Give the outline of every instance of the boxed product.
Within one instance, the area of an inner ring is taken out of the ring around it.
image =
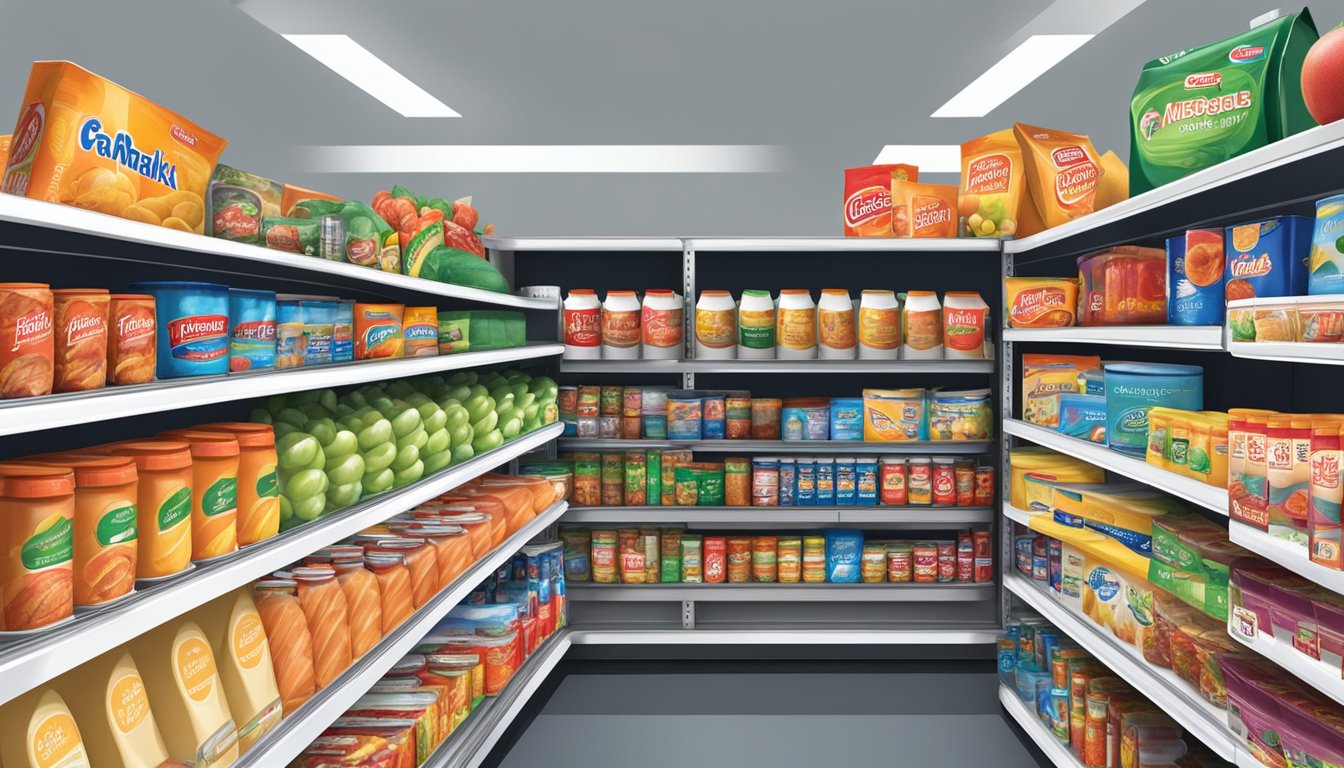
[[[907,165],[874,165],[844,170],[844,198],[843,211],[844,235],[848,237],[892,237],[892,207],[891,184],[894,179],[918,181],[918,167]]]
[[[915,388],[898,390],[863,389],[864,415],[864,441],[915,441],[928,439],[928,431],[926,407],[926,393],[924,389]]]
[[[955,185],[926,184],[894,178],[891,182],[892,216],[892,234],[897,237],[932,238],[948,238],[957,236],[958,206],[958,191]]]
[[[1167,262],[1167,322],[1172,325],[1222,325],[1225,313],[1225,262],[1222,229],[1187,230],[1185,235],[1166,240]]]
[[[1281,216],[1265,220],[1226,227],[1225,233],[1226,271],[1225,298],[1229,301],[1259,297],[1303,296],[1307,290],[1307,263],[1311,246],[1313,219],[1301,216]]]
[[[1106,251],[1078,258],[1080,295],[1078,325],[1162,324],[1167,321],[1166,255],[1162,249],[1136,246],[1117,246]]]
[[[204,231],[205,194],[210,175],[227,142],[180,115],[66,60],[33,63],[0,189],[11,194],[51,201],[156,225],[199,233]]]
[[[1317,201],[1314,235],[1310,254],[1308,294],[1344,294],[1344,254],[1342,250],[1344,235],[1344,195],[1338,195]]]
[[[1008,308],[1007,315],[1008,326],[1015,328],[1068,327],[1074,326],[1078,302],[1078,280],[1069,278],[1035,277],[1005,277],[1005,290]]]
[[[1060,397],[1065,394],[1083,394],[1083,386],[1080,380],[1085,372],[1100,368],[1101,360],[1096,356],[1024,354],[1022,358],[1022,419],[1030,423],[1055,428],[1059,427],[1061,410]]]
[[[1091,395],[1071,392],[1060,394],[1058,398],[1058,431],[1068,436],[1104,445],[1106,441],[1106,400],[1104,395]]]

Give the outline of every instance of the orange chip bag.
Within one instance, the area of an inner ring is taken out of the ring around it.
[[[892,237],[892,214],[891,183],[896,179],[918,181],[918,170],[916,166],[898,165],[877,165],[846,169],[844,185],[844,235],[848,237]]]
[[[1097,190],[1102,173],[1102,166],[1097,153],[1087,136],[1016,123],[1014,133],[1022,150],[1028,188],[1045,227],[1053,227],[1091,213],[1095,210]]]
[[[198,233],[203,232],[205,186],[227,142],[167,109],[67,61],[34,62],[0,189],[8,193],[56,202],[142,222]]]
[[[0,168],[3,168],[7,163],[9,153],[9,149],[11,141],[11,135],[0,135]]]
[[[957,210],[958,196],[957,187],[952,185],[926,184],[893,179],[891,183],[892,211],[892,232],[896,237],[945,238],[955,237],[957,233]]]
[[[963,217],[969,234],[978,237],[1001,237],[1015,234],[1018,228],[1019,208],[1023,191],[1023,167],[1022,151],[1011,129],[1005,129],[961,144],[962,175],[959,202],[959,213]]]

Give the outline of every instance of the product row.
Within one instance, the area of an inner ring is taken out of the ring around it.
[[[798,441],[855,441],[884,442],[988,440],[992,433],[993,412],[989,388],[960,390],[912,388],[896,390],[864,389],[861,397],[801,397],[788,399],[752,397],[750,391],[676,390],[669,387],[567,386],[559,387],[559,417],[570,437],[608,439],[691,440],[744,439]]]
[[[994,468],[969,458],[935,457],[729,457],[720,462],[694,462],[692,450],[651,450],[570,454],[560,463],[533,466],[532,471],[573,482],[573,506],[723,506],[734,507],[889,506],[990,506],[994,499]]]
[[[807,289],[784,289],[776,299],[769,291],[750,289],[743,292],[739,303],[725,290],[703,290],[694,309],[694,359],[720,359],[982,359],[986,357],[987,304],[974,291],[948,291],[941,302],[934,291],[864,290],[856,302],[845,289],[823,289],[816,303]],[[564,356],[569,359],[679,359],[684,357],[683,298],[669,290],[648,290],[642,304],[634,291],[609,291],[601,303],[592,289],[572,289],[563,304]]]
[[[639,584],[670,583],[982,583],[994,580],[993,548],[988,530],[961,531],[956,541],[913,541],[867,540],[861,531],[836,529],[813,535],[790,534],[741,536],[686,533],[682,528],[597,530],[584,528],[561,528],[566,574],[571,582]]]
[[[1012,690],[1058,741],[1069,748],[1078,762],[1088,768],[1211,768],[1226,765],[1197,740],[1186,737],[1179,725],[1149,700],[1062,633],[1036,616],[1010,623],[998,640],[998,665],[1000,684]]]

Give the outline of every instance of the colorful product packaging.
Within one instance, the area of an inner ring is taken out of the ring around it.
[[[1308,294],[1344,294],[1344,247],[1344,203],[1344,195],[1337,195],[1317,201],[1315,225],[1309,264]]]
[[[107,383],[117,385],[142,384],[153,380],[156,366],[156,313],[154,297],[149,295],[125,294],[111,294],[108,313]],[[0,285],[0,297],[4,288]]]
[[[261,221],[263,217],[280,217],[284,186],[279,182],[219,163],[215,168],[210,180],[206,200],[206,234],[219,238],[253,244],[260,243]]]
[[[276,295],[273,291],[236,289],[230,288],[229,293],[230,332],[229,337],[229,371],[257,370],[274,368],[276,359]]]
[[[1026,277],[1005,277],[1004,282],[1008,309],[1007,314],[1008,325],[1013,328],[1072,327],[1075,322],[1078,292],[1078,281],[1070,278]]]
[[[229,365],[229,290],[227,286],[201,282],[168,281],[132,283],[130,289],[155,296],[158,317],[157,374],[159,379],[228,373]]]
[[[864,415],[864,441],[915,441],[928,439],[928,429],[926,407],[926,392],[922,389],[889,390],[863,389]]]
[[[844,235],[848,237],[892,237],[892,207],[891,184],[894,179],[918,181],[918,168],[907,165],[875,165],[845,169],[843,211]]]
[[[1022,151],[1011,129],[1005,129],[961,144],[962,177],[959,198],[959,213],[965,217],[966,232],[975,237],[994,237],[1011,236],[1017,232],[1020,205],[1023,199],[1024,183]]]
[[[1171,238],[1166,241],[1167,265],[1167,322],[1172,325],[1222,325],[1225,315],[1225,261],[1222,229],[1187,230],[1186,235]]]
[[[1313,219],[1300,216],[1282,216],[1261,221],[1227,227],[1225,231],[1226,273],[1225,297],[1227,301],[1252,298],[1304,295],[1307,290],[1307,260],[1310,253]]]
[[[830,402],[830,440],[863,440],[863,398],[832,398]]]
[[[402,358],[404,344],[403,325],[405,306],[400,304],[378,304],[356,303],[354,311],[355,359]]]
[[[1013,130],[1022,153],[1028,191],[1044,226],[1053,227],[1092,213],[1095,209],[1095,197],[1102,171],[1098,154],[1087,136],[1017,123]]]
[[[402,324],[404,342],[403,357],[414,357],[435,356],[439,354],[438,326],[437,307],[427,306],[412,307],[408,305],[404,311]]]
[[[944,238],[955,237],[957,232],[958,193],[956,185],[925,184],[893,178],[891,182],[892,215],[892,234],[897,237],[932,238]]]
[[[987,440],[992,432],[993,410],[991,405],[989,388],[968,390],[933,390],[928,401],[928,423],[926,440]]]
[[[1060,397],[1065,394],[1083,392],[1080,377],[1087,371],[1101,368],[1101,359],[1095,356],[1024,354],[1022,360],[1022,419],[1030,423],[1052,428],[1059,427],[1061,408]]]
[[[1101,444],[1106,444],[1106,400],[1104,396],[1075,393],[1060,394],[1058,401],[1059,414],[1058,431],[1068,436]]]
[[[1133,246],[1118,246],[1100,253],[1083,256],[1077,259],[1080,291],[1078,324],[1085,325],[1161,324],[1167,320],[1167,257],[1162,249]]]

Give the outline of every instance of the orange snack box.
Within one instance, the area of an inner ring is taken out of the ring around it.
[[[962,177],[958,206],[969,234],[976,237],[998,237],[1014,235],[1017,231],[1024,186],[1022,151],[1011,129],[1005,129],[961,144]]]
[[[915,166],[898,164],[850,168],[845,170],[843,211],[844,235],[848,237],[892,237],[892,222],[893,200],[891,194],[891,185],[894,180],[918,181],[918,170]]]
[[[1041,277],[1005,277],[1005,286],[1008,326],[1015,328],[1069,327],[1075,325],[1079,285],[1076,279]]]
[[[379,304],[358,302],[354,306],[354,325],[355,359],[402,358],[404,350],[403,322],[406,306],[399,304]],[[437,315],[435,321],[437,327]]]
[[[403,315],[403,357],[437,356],[439,352],[438,329],[438,309],[433,306],[407,306]]]
[[[924,184],[894,179],[891,183],[892,211],[892,234],[898,237],[931,238],[946,238],[955,237],[957,233],[958,191],[955,185]]]
[[[1050,228],[1091,213],[1096,209],[1096,195],[1102,173],[1101,161],[1088,136],[1058,131],[1017,123],[1013,129],[1023,153],[1028,188],[1044,226]]]
[[[0,345],[0,399],[48,395],[52,391],[54,372],[54,297],[47,284],[33,283],[0,283],[0,339],[5,340]]]
[[[110,296],[107,290],[100,289],[57,289],[52,292],[54,299],[54,327],[55,346],[53,391],[59,393],[91,390],[103,387],[106,383],[108,334],[107,325]]]
[[[172,111],[66,60],[33,63],[0,189],[8,193],[51,201],[156,225],[199,233],[203,232],[205,191],[210,175],[227,142]]]
[[[130,294],[113,294],[110,298],[108,319],[107,364],[106,373],[107,383],[117,385],[141,384],[153,381],[155,374],[157,350],[156,341],[156,307],[154,297],[150,295]]]
[[[14,631],[36,629],[65,619],[73,615],[72,551],[73,547],[74,477],[70,468],[4,462],[0,467],[0,548],[4,555],[0,563],[0,597],[3,601],[3,618],[0,629]]]

